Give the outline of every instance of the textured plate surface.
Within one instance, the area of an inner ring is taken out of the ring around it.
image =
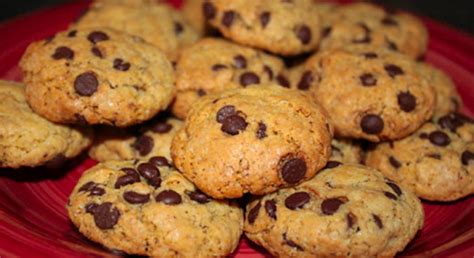
[[[58,172],[47,171],[40,169],[30,169],[18,171],[0,170],[0,257],[98,257],[115,255],[82,237],[73,227],[66,214],[65,205],[70,192],[84,170],[94,165],[94,161],[83,157],[75,160],[68,169]],[[471,196],[452,203],[440,203],[424,202],[426,217],[424,228],[400,256],[468,257],[474,257],[474,196]],[[87,6],[88,2],[83,1],[36,12],[5,23],[0,24],[0,78],[18,80],[20,76],[17,64],[24,50],[30,41],[44,38],[66,28]],[[423,19],[430,32],[429,50],[426,55],[427,61],[449,73],[454,79],[466,105],[465,112],[471,115],[474,110],[474,38],[428,19]],[[263,257],[268,256],[264,251],[253,245],[247,239],[242,239],[240,246],[232,256],[237,257]],[[177,6],[179,1],[172,1]]]

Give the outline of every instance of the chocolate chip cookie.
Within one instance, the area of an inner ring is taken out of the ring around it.
[[[55,168],[63,164],[69,158],[75,157],[92,143],[92,130],[89,128],[83,128],[61,125],[53,123],[34,113],[28,105],[25,98],[24,93],[25,85],[13,82],[0,80],[0,167],[8,167],[12,168],[27,167],[34,167],[44,165]]]
[[[433,117],[438,118],[448,113],[458,111],[461,109],[463,104],[455,85],[451,78],[445,73],[441,70],[429,64],[425,63],[421,63],[419,66],[421,75],[428,79],[429,83],[434,89],[436,93],[436,103],[434,112]]]
[[[474,125],[470,118],[456,113],[451,113],[438,119],[436,123],[427,123],[414,134],[402,140],[381,144],[367,154],[366,164],[378,169],[386,176],[411,190],[421,198],[436,201],[453,201],[474,193]]]
[[[220,92],[224,90],[242,87],[275,81],[278,76],[284,69],[284,63],[279,58],[254,49],[236,44],[222,39],[212,38],[205,38],[184,51],[177,63],[176,70],[176,80],[177,96],[173,104],[172,111],[178,117],[184,119],[195,101],[206,94]]]
[[[229,1],[225,0],[209,0],[204,2],[203,7],[204,16],[211,25],[217,28],[226,37],[238,43],[266,50],[275,54],[288,55],[294,55],[314,50],[318,45],[320,39],[321,29],[321,20],[318,12],[315,11],[315,7],[312,0],[273,1],[269,0],[254,1],[250,0]]]
[[[328,112],[332,120],[337,137],[360,138],[375,142],[383,140],[393,140],[403,138],[416,130],[426,121],[431,118],[435,105],[435,93],[429,82],[418,72],[417,63],[404,55],[387,50],[361,46],[350,48],[326,51],[312,57],[305,63],[305,69],[297,85],[298,89],[311,92],[316,99]]]
[[[402,251],[408,243],[422,227],[424,216],[422,205],[415,195],[404,188],[385,178],[378,171],[359,165],[340,165],[321,171],[313,179],[291,188],[281,189],[277,192],[257,199],[248,204],[244,229],[246,236],[253,241],[267,249],[270,253],[278,257],[393,257],[398,252]]]
[[[414,16],[407,13],[399,12],[381,8],[369,3],[353,3],[355,4],[343,5],[332,11],[330,17],[326,20],[330,24],[325,24],[323,30],[320,48],[322,50],[338,48],[342,48],[352,45],[369,45],[400,52],[409,56],[414,59],[423,57],[427,47],[428,35],[427,31],[422,22]]]
[[[51,121],[61,123],[90,124],[106,124],[122,127],[140,123],[151,118],[161,110],[165,109],[172,100],[174,93],[174,72],[171,64],[160,50],[137,37],[110,29],[102,28],[62,31],[52,38],[32,43],[28,48],[20,63],[26,85],[26,97],[33,110]]]
[[[98,1],[94,2],[86,13],[71,27],[80,30],[85,28],[106,27],[129,33],[129,34],[138,36],[162,50],[170,60],[175,60],[178,58],[180,49],[192,44],[199,38],[199,34],[195,30],[184,18],[179,12],[170,6],[152,1],[135,0],[131,1],[114,1]]]
[[[153,156],[160,156],[163,162],[168,164],[171,162],[170,149],[172,139],[176,133],[182,126],[182,122],[178,119],[157,117],[143,124],[126,129],[122,129],[110,127],[105,127],[99,128],[96,132],[96,140],[92,147],[89,151],[89,155],[94,159],[101,162],[112,160],[125,160],[149,158]]]
[[[202,191],[215,198],[239,198],[245,193],[262,194],[274,191],[281,187],[297,184],[314,176],[329,160],[332,130],[324,110],[307,96],[297,91],[286,89],[275,84],[270,84],[230,90],[217,94],[207,95],[195,103],[188,116],[183,127],[174,137],[171,152],[174,165]]]
[[[79,230],[86,237],[111,249],[123,251],[128,254],[143,255],[155,257],[223,257],[231,253],[237,246],[242,232],[243,216],[241,209],[236,205],[228,201],[215,201],[201,192],[178,172],[166,166],[162,166],[152,158],[148,161],[113,161],[101,163],[85,172],[72,192],[67,207],[69,217]]]

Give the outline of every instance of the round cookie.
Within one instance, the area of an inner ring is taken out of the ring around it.
[[[417,68],[417,63],[404,55],[387,50],[368,47],[355,47],[344,49],[327,51],[312,57],[305,63],[305,69],[297,85],[298,89],[312,93],[316,100],[328,111],[334,125],[336,137],[360,138],[375,142],[383,140],[391,140],[403,138],[416,130],[426,121],[431,118],[435,104],[435,93],[427,79],[420,75]]]
[[[72,127],[53,123],[34,113],[28,105],[25,98],[24,93],[25,85],[13,82],[0,80],[0,167],[8,167],[12,168],[27,167],[34,167],[44,165],[55,168],[63,164],[66,159],[74,157],[78,155],[92,143],[92,130],[89,128]]]
[[[353,3],[355,4],[344,5],[335,9],[330,13],[330,17],[326,19],[327,23],[323,29],[323,34],[320,46],[320,50],[339,48],[343,48],[353,45],[368,45],[398,51],[409,56],[414,59],[423,57],[427,47],[428,33],[422,22],[414,16],[407,13],[388,11],[369,3]]]
[[[103,127],[96,131],[96,138],[95,142],[89,151],[89,155],[94,159],[101,162],[112,160],[125,160],[149,158],[155,156],[160,156],[165,158],[166,162],[171,162],[170,148],[172,140],[177,131],[181,128],[183,123],[179,120],[171,118],[165,119],[158,117],[141,125],[130,128],[124,129],[108,127]]]
[[[171,150],[172,158],[176,167],[202,191],[215,198],[239,198],[245,193],[262,194],[274,191],[281,187],[292,185],[307,180],[315,175],[326,163],[330,155],[332,131],[324,110],[305,95],[297,91],[286,89],[276,85],[270,84],[225,91],[219,94],[205,96],[192,107],[184,126],[174,137]]]
[[[176,83],[177,95],[172,107],[173,113],[179,118],[184,119],[195,101],[201,97],[209,93],[216,93],[224,90],[243,87],[254,84],[267,83],[275,80],[284,69],[284,63],[277,57],[272,56],[261,51],[235,44],[225,40],[214,38],[206,38],[201,40],[194,45],[184,50],[176,66]]]
[[[345,164],[360,164],[363,157],[363,153],[361,148],[359,144],[355,141],[350,139],[333,139],[331,145],[331,151],[332,149],[330,160],[328,164],[333,161]]]
[[[386,179],[376,170],[359,165],[341,165],[336,167],[323,170],[312,179],[292,188],[280,189],[278,192],[261,197],[248,204],[244,226],[245,233],[248,238],[267,249],[270,253],[278,257],[393,257],[398,252],[402,251],[409,242],[422,227],[424,216],[422,205],[416,196],[407,190]]]
[[[33,110],[37,113],[51,121],[61,123],[92,124],[107,124],[122,127],[140,123],[151,118],[161,110],[166,109],[174,95],[174,72],[171,64],[160,50],[137,37],[110,29],[102,28],[74,30],[59,33],[53,38],[32,43],[25,52],[20,64],[26,85],[26,97]]]
[[[219,201],[213,200],[200,192],[178,172],[166,166],[157,167],[151,158],[150,162],[126,161],[113,161],[101,163],[85,172],[72,192],[67,206],[68,214],[71,220],[86,237],[111,249],[120,250],[128,254],[143,255],[155,257],[223,257],[231,253],[237,246],[242,232],[243,216],[241,209],[236,205],[228,201]]]
[[[419,66],[421,75],[427,78],[430,84],[434,89],[436,93],[436,102],[435,109],[433,115],[436,119],[448,113],[458,111],[462,108],[462,100],[457,91],[454,83],[450,77],[445,73],[441,70],[429,64],[425,63],[420,63]]]
[[[80,30],[87,28],[106,27],[114,29],[138,36],[162,50],[171,61],[178,59],[180,49],[194,43],[199,37],[198,32],[191,26],[188,23],[180,13],[169,5],[156,3],[158,1],[136,0],[119,1],[117,0],[109,0],[107,1],[97,1],[93,3],[89,9],[71,28]]]
[[[241,44],[263,49],[276,54],[287,55],[294,55],[315,50],[320,40],[321,20],[312,0],[302,0],[282,1],[262,0],[258,1],[248,0],[231,1],[225,0],[212,0],[203,2],[203,10],[204,16],[212,26],[216,27],[225,37]]]
[[[367,153],[366,164],[380,170],[384,175],[406,187],[423,199],[435,201],[453,201],[474,193],[474,126],[471,119],[459,114],[451,113],[440,118],[437,123],[427,123],[412,135],[401,140],[378,145],[375,149]]]

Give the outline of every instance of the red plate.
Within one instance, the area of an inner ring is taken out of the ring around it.
[[[56,173],[34,169],[18,171],[4,170],[0,171],[0,257],[49,257],[53,256],[64,257],[104,256],[113,254],[86,239],[75,230],[67,217],[65,207],[66,201],[73,187],[84,170],[95,164],[92,160],[80,157],[67,173]],[[400,256],[474,257],[474,197],[471,196],[455,202],[447,203],[423,202],[426,215],[425,226],[416,238]],[[60,30],[67,28],[68,24],[83,11],[89,2],[79,2],[37,12],[0,25],[0,78],[19,80],[20,76],[17,63],[29,42],[47,37]],[[466,105],[466,112],[471,114],[474,109],[474,74],[474,38],[428,19],[423,19],[430,32],[429,50],[427,54],[427,61],[447,71],[455,81]],[[260,257],[269,256],[243,238],[237,252],[232,256],[239,257]]]

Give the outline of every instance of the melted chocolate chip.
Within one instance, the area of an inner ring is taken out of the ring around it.
[[[121,188],[123,186],[131,184],[138,182],[140,182],[138,175],[136,176],[130,175],[126,174],[128,175],[124,175],[118,178],[116,182],[114,187],[117,189]]]
[[[230,27],[232,24],[235,18],[236,14],[234,11],[230,10],[231,11],[226,11],[223,13],[222,20],[221,19],[222,24],[226,27]]]
[[[314,79],[312,74],[311,71],[305,71],[302,75],[302,76],[297,86],[299,90],[308,90],[311,85],[312,81],[313,83],[313,79]]]
[[[197,95],[200,97],[205,96],[207,94],[206,91],[205,91],[202,89],[198,89],[197,91]]]
[[[137,169],[141,176],[148,180],[152,180],[160,177],[160,173],[159,169],[152,164],[148,163],[143,163],[139,165]]]
[[[371,134],[377,134],[383,131],[384,125],[384,123],[381,117],[377,115],[372,114],[368,114],[363,117],[360,124],[361,128],[362,129],[364,133]]]
[[[289,80],[284,76],[285,75],[279,74],[276,78],[278,84],[283,87],[288,88],[290,88],[290,84]]]
[[[394,78],[399,75],[403,75],[404,73],[404,72],[399,66],[392,64],[388,64],[384,66],[384,68],[387,73],[390,77]]]
[[[170,124],[166,122],[158,122],[154,124],[152,128],[151,128],[153,132],[159,133],[162,134],[167,133],[172,130],[173,126]]]
[[[462,153],[461,158],[462,164],[467,166],[468,164],[469,166],[470,161],[473,160],[474,160],[474,152],[472,152],[468,150],[467,150]]]
[[[123,59],[117,58],[113,60],[113,68],[119,71],[128,71],[130,68],[130,63],[126,62]]]
[[[369,73],[365,73],[361,75],[360,74],[359,78],[362,85],[367,87],[374,86],[377,84],[377,80],[374,76],[373,74]]]
[[[216,14],[216,9],[214,5],[212,3],[208,2],[204,2],[202,6],[202,9],[204,17],[208,20],[215,18]]]
[[[401,167],[401,164],[395,157],[391,156],[389,158],[389,162],[393,167],[397,169]]]
[[[97,184],[94,182],[90,181],[80,187],[78,191],[81,192],[87,192],[93,189],[93,187]]]
[[[250,224],[253,224],[258,216],[261,206],[260,202],[249,211],[247,219]]]
[[[321,209],[324,215],[331,215],[335,213],[339,208],[340,206],[346,202],[346,201],[340,198],[331,198],[324,200],[321,204]]]
[[[378,216],[374,214],[372,214],[374,221],[381,230],[383,228],[383,224],[382,221],[379,216]]]
[[[293,248],[297,249],[299,251],[304,251],[304,249],[293,241],[288,239],[286,235],[286,233],[283,234],[284,243]]]
[[[148,202],[150,198],[150,195],[148,194],[142,194],[132,191],[128,191],[123,194],[124,201],[125,199],[128,203],[135,204],[142,204]]]
[[[100,31],[94,31],[89,34],[87,38],[88,38],[89,41],[95,44],[98,42],[103,41],[109,40],[109,36],[105,33]]]
[[[246,128],[248,124],[245,120],[244,118],[239,115],[230,115],[225,118],[222,123],[221,130],[222,131],[230,135],[235,136],[233,135],[238,135],[240,131],[244,131]]]
[[[282,177],[287,183],[292,184],[298,183],[300,181],[305,177],[307,170],[307,166],[305,160],[300,158],[291,158],[293,159],[286,160],[281,168],[280,172]]]
[[[276,202],[273,200],[267,200],[264,205],[266,213],[268,214],[268,216],[276,220],[276,210],[277,212]]]
[[[258,84],[260,83],[260,79],[258,75],[253,72],[244,72],[240,77],[240,84],[245,87],[252,84]]]
[[[206,195],[200,191],[198,190],[196,190],[192,192],[191,191],[187,191],[186,193],[189,197],[190,199],[199,203],[202,204],[208,203],[210,200],[210,198]]]
[[[386,184],[390,187],[391,187],[394,192],[399,196],[403,195],[402,194],[402,192],[399,186],[396,184],[392,182],[387,182]]]
[[[261,13],[260,16],[260,22],[262,27],[265,28],[268,24],[270,21],[271,17],[271,13],[266,11],[266,12]]]
[[[145,135],[141,135],[143,136],[138,137],[132,146],[137,150],[140,156],[145,156],[149,154],[153,149],[154,145],[154,141],[152,137]]]
[[[392,193],[388,192],[384,192],[384,195],[388,198],[393,200],[397,200],[397,197]]]
[[[413,95],[408,91],[406,92],[402,92],[398,94],[397,98],[400,109],[405,112],[409,112],[413,111],[416,107],[416,97]]]
[[[267,127],[266,128],[265,122],[264,124],[261,120],[258,124],[258,129],[256,135],[258,139],[262,139],[266,137],[267,137],[266,131]]]
[[[97,79],[97,77],[95,73],[91,72],[85,72],[76,77],[76,78],[74,82],[74,88],[77,94],[81,96],[91,96],[97,91],[99,83]]]
[[[235,106],[231,105],[226,105],[219,109],[216,115],[216,121],[220,123],[222,123],[225,119],[226,118],[232,115],[235,115],[236,113],[236,111]]]
[[[70,48],[62,46],[55,49],[55,53],[52,56],[52,58],[57,60],[61,59],[65,59],[72,60],[74,57],[74,53]]]
[[[301,43],[305,45],[309,43],[310,43],[311,39],[311,31],[309,27],[305,25],[304,25],[300,27],[299,27],[296,32],[296,35],[301,42]]]
[[[364,53],[363,56],[367,59],[373,59],[378,58],[378,55],[376,53],[370,52],[366,52],[368,53]]]
[[[341,165],[342,165],[342,163],[338,161],[331,161],[331,160],[327,162],[326,165],[324,169],[329,169],[337,167]]]
[[[103,55],[101,51],[96,47],[92,47],[91,50],[92,54],[97,57],[102,58],[103,58]]]
[[[85,207],[85,209],[86,213],[93,214],[94,214],[94,213],[98,206],[98,204],[94,203],[88,203]]]
[[[182,201],[182,199],[180,195],[176,192],[172,190],[164,190],[156,196],[156,201],[159,202],[163,202],[164,204],[171,205],[176,205],[181,203]]]
[[[227,66],[220,64],[215,64],[210,68],[214,71],[217,71],[225,69],[227,69]]]
[[[352,213],[350,212],[346,215],[347,225],[349,229],[352,228],[355,223],[357,219],[355,215]]]
[[[170,166],[170,164],[166,157],[160,156],[156,156],[149,159],[149,163],[150,163],[157,167],[162,166]]]
[[[120,217],[120,213],[118,209],[114,207],[113,207],[112,203],[108,202],[106,202],[97,206],[93,211],[93,215],[96,226],[101,229],[112,229],[117,223]]]
[[[238,55],[234,57],[234,64],[235,68],[242,69],[246,68],[247,66],[247,61],[245,57],[241,55]]]
[[[94,186],[90,191],[90,196],[101,196],[105,194],[105,190],[103,188],[96,186]]]
[[[73,30],[69,32],[68,32],[67,36],[71,38],[75,37],[77,34],[77,30]]]
[[[271,67],[267,66],[269,65],[264,65],[264,72],[267,73],[267,74],[269,78],[269,80],[273,80],[274,75],[272,70]]]
[[[303,208],[304,205],[310,201],[310,196],[308,193],[304,192],[297,192],[292,194],[285,199],[285,206],[289,209],[294,210],[299,208]]]
[[[448,135],[445,133],[441,131],[433,131],[435,132],[431,132],[428,137],[429,137],[430,142],[434,145],[443,147],[449,145],[451,141]]]
[[[462,126],[466,123],[472,123],[471,119],[461,114],[455,113],[451,113],[441,117],[438,121],[438,124],[444,129],[448,129],[454,132],[458,129],[457,128]]]

